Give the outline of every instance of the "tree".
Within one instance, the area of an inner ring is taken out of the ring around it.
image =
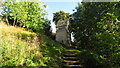
[[[65,13],[64,11],[57,11],[59,12],[53,13],[53,20],[55,23],[56,25],[58,21],[58,20],[62,20],[69,19],[70,18],[69,13]]]
[[[118,61],[119,58],[117,57],[116,56],[116,61],[113,60],[113,57],[115,57],[113,54],[119,53],[117,52],[120,48],[120,47],[119,47],[115,45],[120,45],[119,40],[120,40],[120,36],[119,35],[120,31],[118,26],[120,26],[118,21],[117,23],[116,20],[117,19],[119,19],[120,15],[120,13],[117,13],[120,11],[118,7],[120,3],[118,2],[119,3],[111,2],[113,3],[106,2],[108,3],[92,2],[83,2],[82,4],[78,4],[78,8],[77,6],[76,9],[77,11],[73,13],[73,18],[75,18],[71,20],[72,30],[73,34],[75,38],[75,41],[78,46],[78,50],[79,49],[83,50],[84,53],[81,55],[86,54],[92,55],[95,60],[93,61],[98,61],[92,66],[98,66],[102,64],[103,65],[108,67],[108,66],[112,67],[117,66],[120,64]],[[90,62],[91,61],[94,59],[88,59],[89,58],[87,55],[84,59],[86,60],[86,57]],[[87,60],[85,63],[87,64]],[[89,65],[88,67],[90,67]],[[105,63],[107,64],[104,64]]]
[[[44,29],[43,29],[46,35],[51,37],[51,35],[50,28],[51,28],[50,24],[50,20],[46,19],[45,18],[45,22],[43,24]]]
[[[43,25],[42,27],[44,21],[44,17],[46,13],[44,9],[45,8],[42,2],[39,1],[35,2],[28,2],[30,1],[26,2],[28,1],[24,2],[26,1],[20,2],[16,2],[18,1],[11,0],[9,3],[5,1],[4,7],[8,7],[3,9],[6,10],[8,10],[9,7],[9,11],[5,11],[3,12],[5,16],[6,15],[7,17],[7,12],[9,14],[9,18],[14,20],[13,25],[15,25],[19,23],[19,26],[21,26],[32,30],[35,31],[42,29],[43,29]]]
[[[3,11],[4,12],[1,12],[3,16],[4,18],[5,16],[5,22],[6,20],[7,24],[9,24],[8,19],[9,14],[10,16],[10,7],[9,6],[12,0],[4,1],[2,0],[2,5],[3,9],[2,7]]]

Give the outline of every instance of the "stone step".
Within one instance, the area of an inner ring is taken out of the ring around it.
[[[74,54],[78,52],[76,51],[66,51],[63,53],[68,54]]]
[[[82,68],[82,65],[66,65],[63,67],[68,68]]]
[[[71,64],[75,63],[79,63],[79,61],[67,60],[62,61],[65,63],[73,63]]]
[[[63,58],[64,60],[68,60],[77,61],[79,59],[75,58],[77,57],[71,58],[66,57],[68,58]]]
[[[77,61],[79,59],[63,59],[66,60]]]
[[[80,65],[80,62],[76,62],[78,61],[75,62],[72,62],[68,61],[70,62],[66,61],[62,63],[65,65]]]
[[[64,54],[64,56],[75,56],[76,58],[77,55],[73,53],[74,54],[68,53],[70,54]]]
[[[64,57],[76,57],[76,55],[64,55]]]
[[[80,51],[73,47],[66,47],[66,50],[64,52],[64,57],[62,57],[64,61],[62,63],[64,64],[64,68],[81,68],[80,62],[77,57],[78,55],[76,54],[80,52]]]
[[[77,57],[63,57],[63,59],[77,59]]]
[[[78,52],[76,49],[68,49],[64,50],[67,51]]]
[[[64,65],[80,65],[80,62],[72,62],[74,63],[70,62],[72,63],[68,62],[63,62]]]

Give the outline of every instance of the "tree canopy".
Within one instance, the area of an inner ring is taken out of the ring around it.
[[[75,38],[75,44],[79,46],[78,47],[79,49],[83,49],[84,54],[86,54],[86,51],[89,54],[93,55],[95,60],[94,59],[95,64],[92,65],[94,66],[98,66],[99,68],[99,65],[103,64],[103,66],[110,67],[115,67],[119,66],[120,62],[118,61],[120,61],[118,57],[120,55],[118,51],[120,50],[120,46],[119,48],[120,42],[120,20],[119,22],[120,14],[120,10],[119,8],[120,2],[83,2],[82,4],[78,3],[78,7],[76,7],[76,12],[74,12],[72,16],[73,16],[74,19],[71,20],[72,27],[72,31]],[[87,58],[90,58],[86,56],[87,57],[83,59],[87,65],[87,61],[84,60]],[[93,61],[93,59],[89,60],[92,61]],[[83,56],[82,54],[81,56]]]
[[[9,1],[5,1],[3,6],[4,8],[3,7],[4,12],[3,10],[3,15],[7,17],[5,18],[7,18],[14,21],[15,22],[12,22],[13,25],[17,25],[30,29],[34,31],[36,31],[40,29],[43,29],[42,25],[44,21],[44,18],[46,17],[44,17],[46,13],[44,9],[45,7],[43,3],[39,1],[35,2],[31,2],[27,1],[29,2],[26,1],[18,2],[15,0],[11,0]]]
[[[56,25],[58,21],[58,20],[62,20],[69,19],[70,18],[69,13],[65,13],[64,11],[57,11],[59,12],[53,13],[53,20],[55,23]]]

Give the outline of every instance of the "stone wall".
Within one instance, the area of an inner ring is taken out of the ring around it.
[[[69,21],[67,20],[59,20],[57,24],[56,25],[57,30],[56,31],[56,41],[57,41],[64,44],[65,45],[69,45],[69,41],[71,40],[68,40],[69,34],[68,25],[69,27]]]

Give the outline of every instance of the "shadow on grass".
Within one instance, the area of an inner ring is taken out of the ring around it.
[[[50,60],[45,64],[48,66],[42,68],[61,68],[63,64],[62,65],[62,60],[64,60],[60,57],[63,57],[63,52],[65,48],[60,44],[57,42],[56,42],[50,38],[45,35],[41,34],[39,34],[40,42],[40,50],[42,53],[44,58],[45,56],[47,60]]]

